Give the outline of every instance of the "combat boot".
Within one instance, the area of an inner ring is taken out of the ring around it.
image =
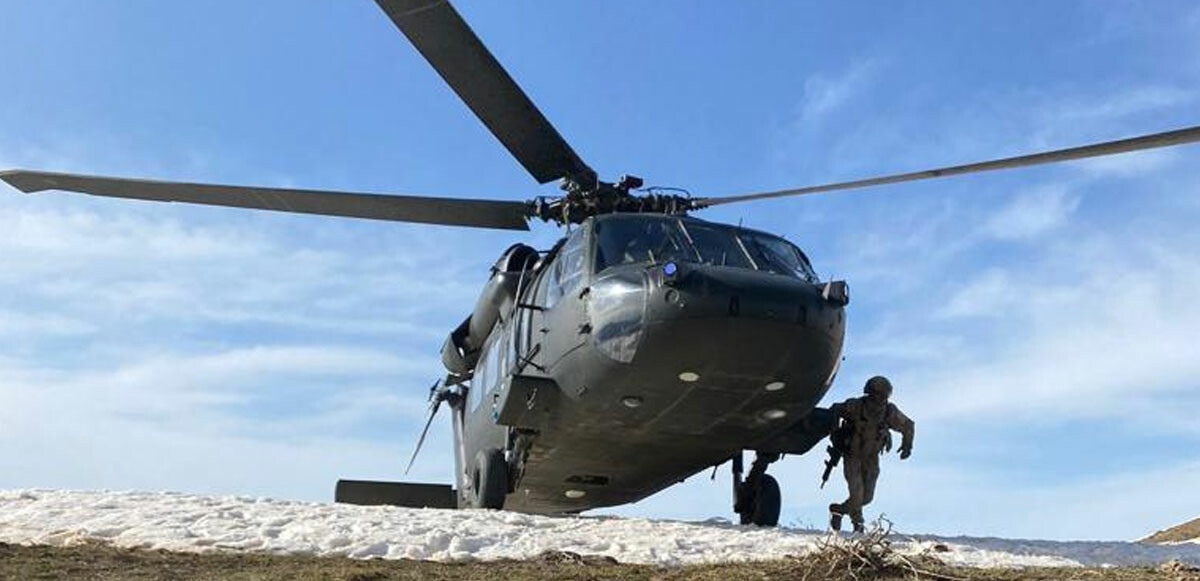
[[[854,534],[865,534],[865,529],[864,522],[855,520],[857,521],[852,521],[853,525],[853,530]]]
[[[841,505],[837,503],[829,504],[830,518],[830,529],[834,532],[840,532],[844,513]]]

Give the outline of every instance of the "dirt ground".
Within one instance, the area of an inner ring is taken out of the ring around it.
[[[1159,531],[1144,540],[1147,542],[1155,543],[1182,542],[1200,538],[1200,517],[1193,520],[1162,531]]]
[[[437,563],[416,561],[389,561],[231,553],[197,554],[117,548],[101,545],[86,545],[67,548],[0,544],[0,580],[68,579],[73,580],[271,580],[275,579],[353,581],[480,579],[488,581],[559,579],[564,580],[695,580],[846,579],[913,579],[913,572],[891,572],[854,577],[846,574],[814,574],[803,558],[749,563],[662,568],[654,566],[619,564],[609,559],[581,557],[567,553],[548,554],[530,561]],[[1031,579],[1059,579],[1101,581],[1200,581],[1200,573],[1183,567],[1082,569],[978,570],[939,568],[923,572],[922,579],[1000,581]]]

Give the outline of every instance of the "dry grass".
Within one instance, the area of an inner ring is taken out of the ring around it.
[[[438,563],[415,561],[391,561],[236,553],[189,554],[152,550],[123,549],[97,544],[67,547],[0,545],[0,580],[48,580],[57,579],[105,581],[130,580],[299,580],[364,581],[476,579],[490,581],[529,580],[626,580],[664,581],[687,580],[721,581],[730,580],[764,580],[849,581],[923,579],[978,581],[1054,580],[1119,581],[1200,581],[1196,569],[1178,564],[1154,568],[1074,569],[969,569],[945,567],[928,556],[898,557],[891,549],[887,537],[876,533],[845,540],[829,540],[819,551],[803,557],[771,561],[678,567],[619,564],[607,558],[555,553],[524,561]]]
[[[865,533],[848,538],[832,535],[821,540],[817,551],[796,560],[800,580],[849,579],[855,581],[866,579],[909,577],[915,579],[935,579],[945,581],[966,581],[965,577],[954,574],[941,561],[931,554],[905,556],[893,550],[891,541],[892,523],[880,517]]]
[[[1155,543],[1182,542],[1196,539],[1200,539],[1200,518],[1195,519],[1165,530],[1157,532],[1144,540],[1144,542]]]

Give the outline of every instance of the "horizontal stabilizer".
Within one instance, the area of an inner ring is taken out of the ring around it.
[[[351,480],[338,480],[335,492],[335,502],[360,505],[388,505],[415,508],[429,508],[450,509],[457,508],[456,494],[453,486],[438,484],[393,482]]]

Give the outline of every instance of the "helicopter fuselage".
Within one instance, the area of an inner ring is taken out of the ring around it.
[[[845,327],[845,286],[832,296],[830,283],[818,282],[802,252],[774,236],[685,217],[617,214],[587,220],[528,271],[493,274],[519,278],[512,300],[504,303],[486,340],[482,340],[465,392],[454,412],[459,505],[468,505],[477,485],[474,461],[484,449],[505,450],[512,485],[503,508],[528,512],[571,512],[637,501],[744,450],[802,453],[795,443],[819,440],[795,433],[829,388],[838,369]],[[766,245],[779,253],[796,252],[792,269]]]

